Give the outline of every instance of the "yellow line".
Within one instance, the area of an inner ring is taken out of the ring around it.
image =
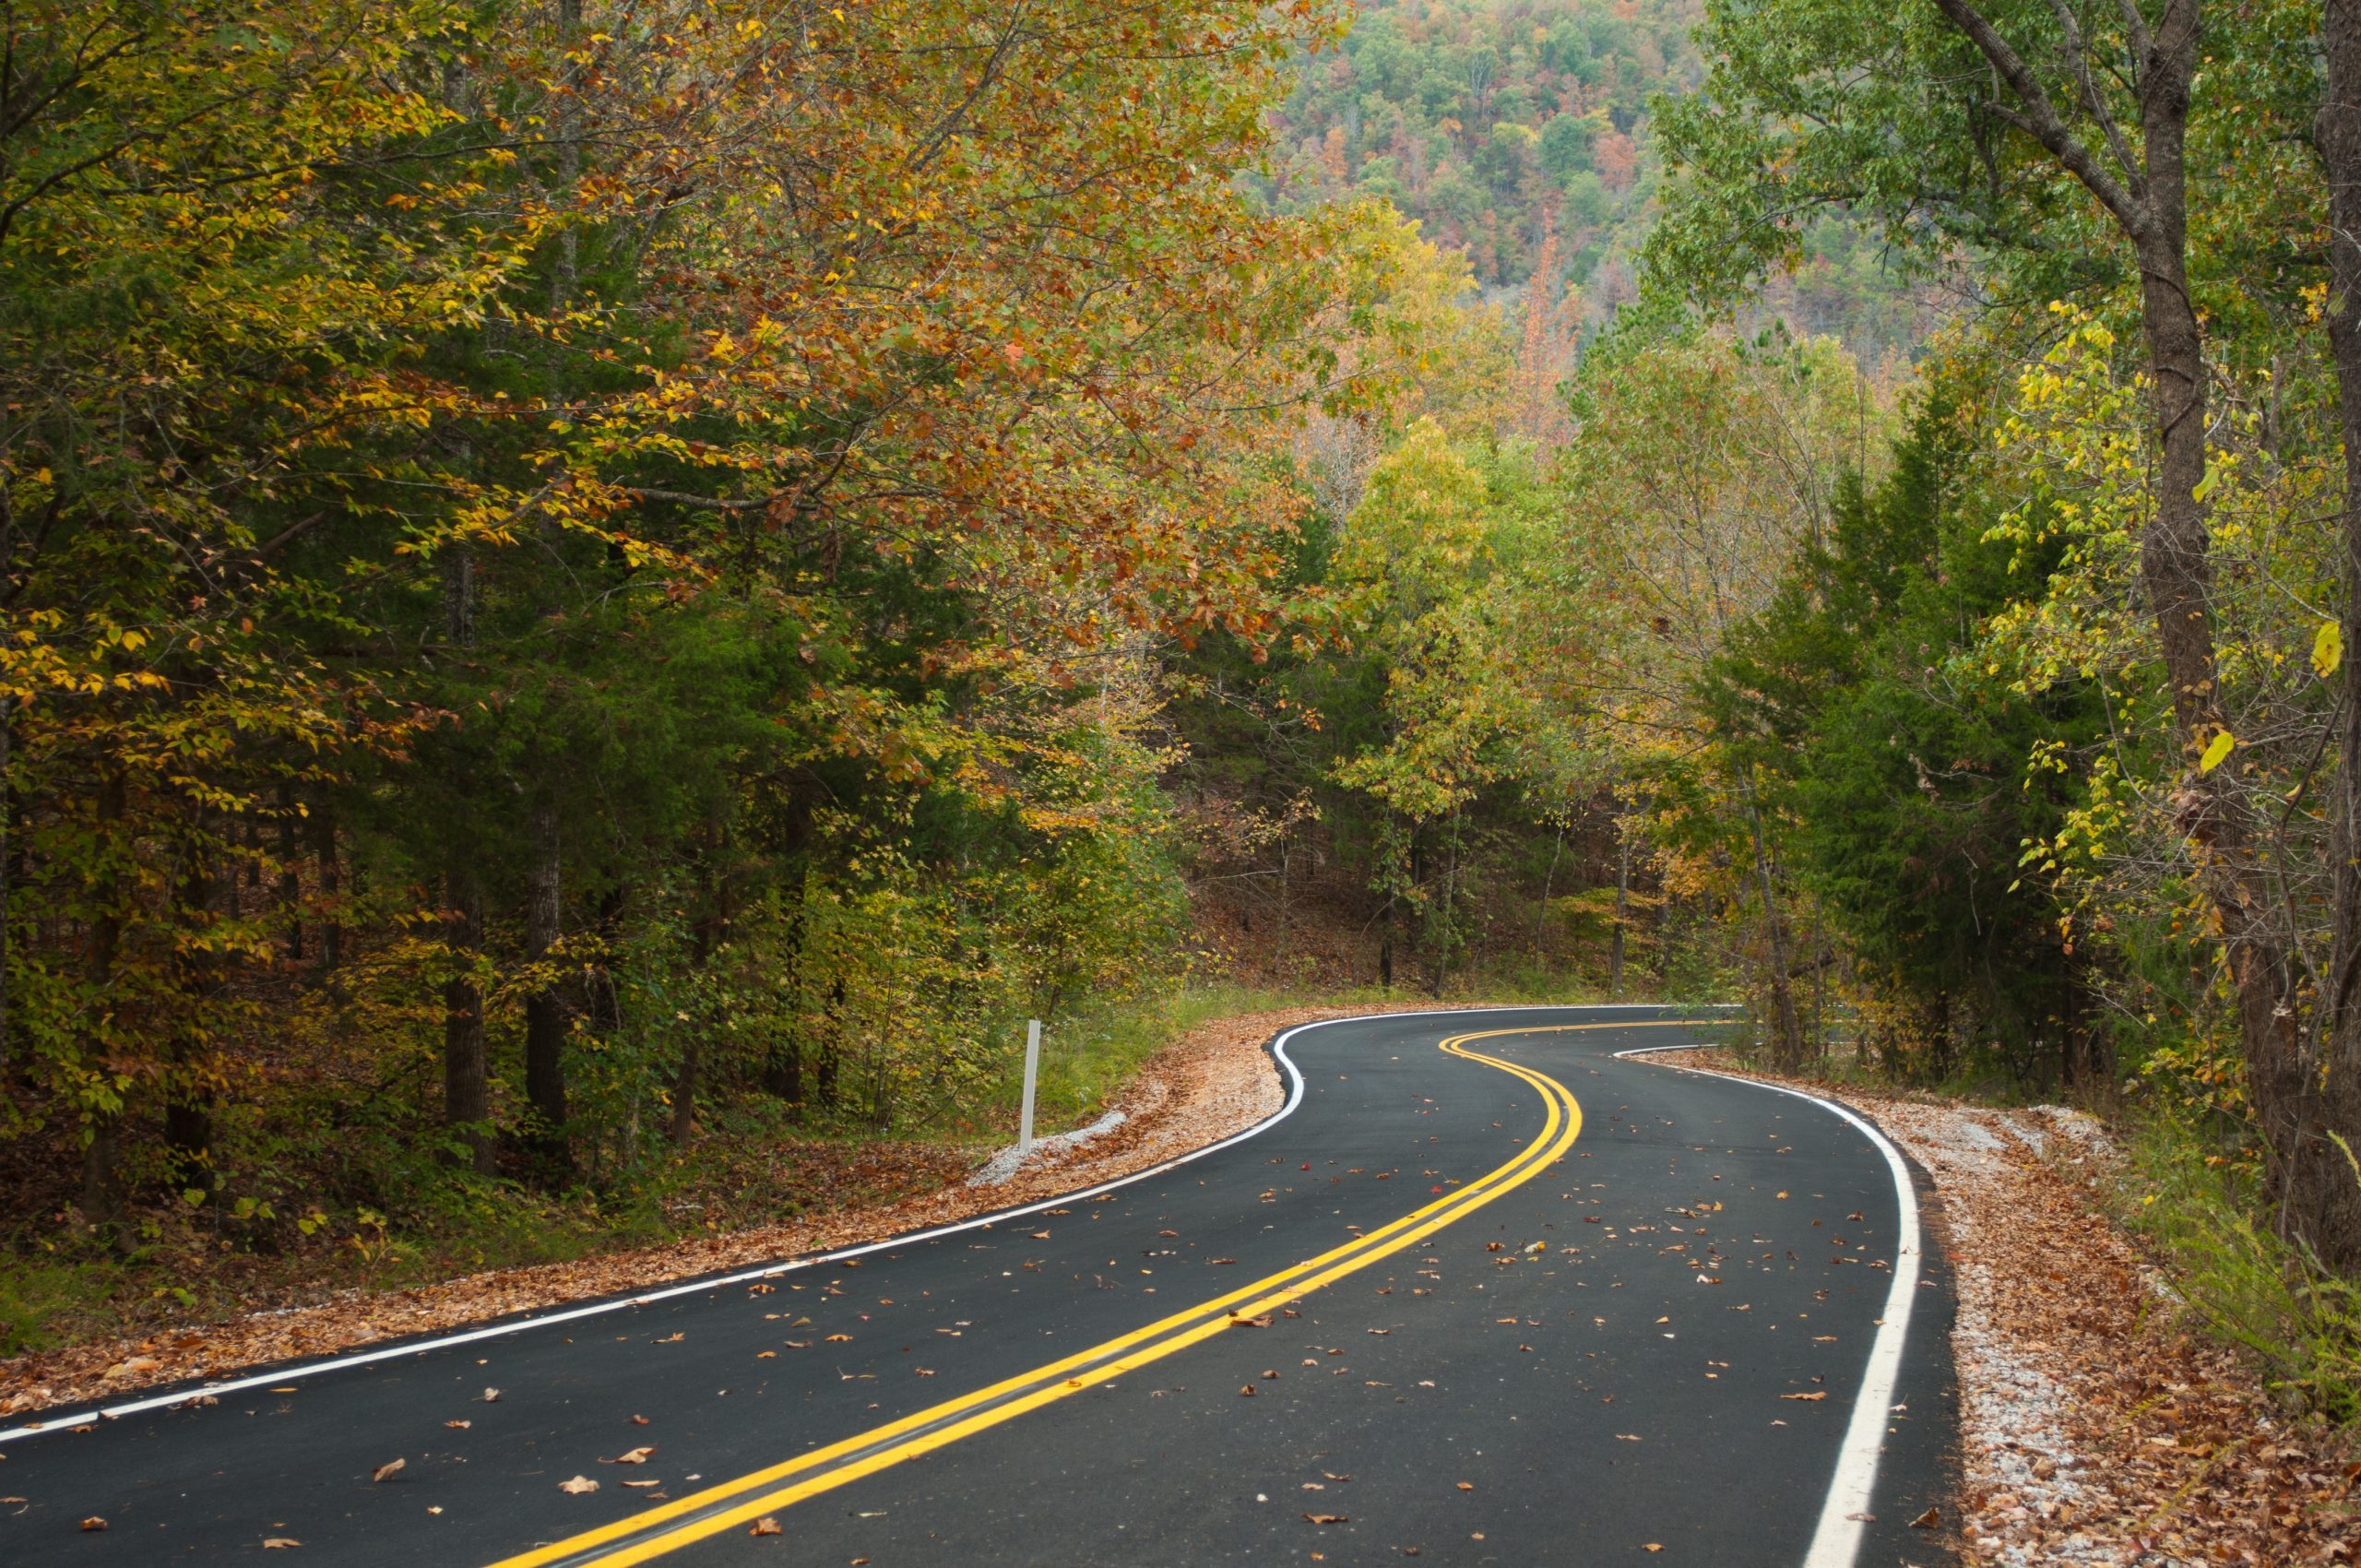
[[[788,1483],[727,1509],[683,1522],[659,1534],[583,1561],[584,1568],[615,1568],[643,1562],[934,1449],[1186,1348],[1228,1329],[1230,1321],[1299,1298],[1410,1246],[1535,1176],[1560,1158],[1581,1131],[1581,1109],[1569,1089],[1543,1073],[1465,1048],[1466,1041],[1540,1033],[1692,1025],[1688,1019],[1501,1028],[1451,1037],[1439,1049],[1511,1073],[1542,1092],[1547,1111],[1543,1133],[1526,1150],[1459,1190],[1328,1252],[1108,1341],[820,1449],[580,1534],[501,1560],[490,1568],[544,1568],[777,1481]],[[875,1446],[903,1431],[915,1434],[883,1449]],[[1087,1377],[1058,1377],[1085,1365]],[[936,1424],[970,1408],[974,1413],[945,1425]],[[1105,1358],[1135,1347],[1136,1352],[1108,1362]],[[1194,1321],[1228,1307],[1228,1314]],[[823,1467],[794,1481],[788,1477]]]

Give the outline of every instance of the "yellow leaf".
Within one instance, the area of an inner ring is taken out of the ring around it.
[[[2225,729],[2217,732],[2201,755],[2199,764],[2201,773],[2210,773],[2228,757],[2236,743],[2233,735]]]
[[[2321,624],[2316,636],[2311,654],[2311,664],[2317,675],[2325,680],[2340,667],[2343,651],[2341,628],[2336,622],[2326,622]]]

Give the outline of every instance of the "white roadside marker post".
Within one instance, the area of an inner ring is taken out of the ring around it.
[[[1031,1018],[1028,1022],[1024,1071],[1019,1147],[1020,1160],[1033,1144],[1034,1111],[1042,1027],[1039,1020]]]

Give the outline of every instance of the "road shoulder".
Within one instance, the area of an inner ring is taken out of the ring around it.
[[[1960,1388],[1962,1534],[1969,1561],[2012,1565],[2192,1562],[2348,1562],[2361,1548],[2361,1523],[2342,1502],[2353,1480],[2341,1463],[2286,1424],[2251,1369],[2225,1347],[2184,1328],[2167,1284],[2106,1210],[2101,1194],[2118,1172],[2116,1152],[2098,1121],[2063,1107],[1999,1110],[1920,1096],[1884,1095],[1749,1070],[1714,1050],[1658,1058],[1787,1085],[1842,1102],[1876,1123],[1931,1179],[1938,1202],[1933,1220],[1956,1281],[1953,1346]]]

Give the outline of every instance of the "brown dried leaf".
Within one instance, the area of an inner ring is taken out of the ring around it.
[[[604,1464],[638,1466],[645,1464],[656,1450],[653,1445],[634,1448],[611,1459],[601,1458],[599,1462]]]
[[[753,1522],[748,1530],[749,1535],[758,1537],[781,1535],[782,1527],[777,1517],[772,1515],[763,1515]]]
[[[375,1468],[372,1473],[372,1483],[382,1483],[393,1478],[406,1468],[406,1458],[397,1457]]]
[[[583,1495],[598,1491],[600,1483],[581,1475],[576,1476],[558,1484],[558,1490],[572,1495]]]

